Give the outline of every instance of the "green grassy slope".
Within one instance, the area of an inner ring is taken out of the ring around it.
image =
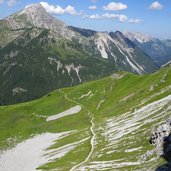
[[[18,143],[31,137],[34,135],[49,132],[54,133],[75,130],[77,131],[68,136],[61,139],[54,145],[50,148],[57,148],[87,138],[87,140],[80,144],[73,150],[62,157],[40,167],[45,170],[56,169],[65,171],[82,162],[82,164],[74,169],[76,170],[84,165],[87,170],[97,170],[98,166],[104,170],[144,170],[153,169],[163,162],[160,158],[154,158],[155,154],[152,155],[145,158],[146,154],[149,150],[153,150],[153,146],[149,144],[152,129],[171,115],[170,110],[166,110],[170,103],[169,102],[161,108],[153,112],[147,114],[142,117],[141,113],[137,113],[143,118],[134,122],[134,113],[144,106],[167,96],[171,93],[171,88],[169,87],[171,84],[171,67],[168,66],[153,74],[141,76],[130,73],[121,72],[97,81],[87,83],[74,87],[54,91],[43,97],[38,100],[20,104],[0,107],[0,150],[3,150],[14,147]],[[49,116],[57,114],[66,110],[76,105],[81,105],[82,109],[78,114],[67,116],[47,123],[45,116]],[[90,153],[92,149],[90,142],[93,139],[93,150],[87,161],[83,162]],[[121,138],[115,139],[115,136],[119,136],[122,131],[124,132]],[[117,133],[118,126],[116,125],[120,123],[121,131]],[[92,127],[92,118],[94,123],[93,132],[89,129]],[[105,165],[106,162],[110,163],[112,160],[112,164],[107,167]],[[137,129],[130,131],[131,129],[136,127],[137,125],[141,125]],[[127,126],[133,123],[132,127],[128,129]],[[103,167],[99,163],[104,163]],[[126,120],[130,123],[127,125]],[[131,113],[124,114],[129,111]],[[139,151],[135,149],[139,147]],[[151,118],[156,118],[154,119],[149,120]],[[163,111],[164,113],[160,115]]]

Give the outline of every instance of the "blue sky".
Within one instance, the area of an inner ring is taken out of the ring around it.
[[[114,31],[118,30],[122,31],[126,30],[140,32],[164,39],[167,38],[171,38],[171,0],[157,0],[159,1],[151,0],[50,0],[46,1],[34,0],[0,0],[0,18],[3,18],[17,11],[22,10],[26,6],[31,4],[38,3],[42,2],[42,4],[46,9],[50,13],[56,17],[64,21],[67,25],[71,25],[84,28],[87,28],[100,31]]]

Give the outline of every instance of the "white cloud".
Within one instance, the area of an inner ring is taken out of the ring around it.
[[[102,18],[112,19],[116,19],[121,22],[125,22],[129,19],[128,18],[126,15],[120,14],[112,14],[106,13],[102,15]]]
[[[114,14],[104,13],[106,14],[98,15],[100,14],[88,15],[84,15],[83,18],[86,19],[93,19],[91,20],[96,19],[94,20],[101,19],[114,19],[119,21],[120,22],[127,22],[128,21],[128,17],[126,15],[120,14]]]
[[[129,23],[133,24],[137,24],[142,22],[141,21],[140,19],[131,19],[130,18]]]
[[[103,18],[114,19],[116,18],[116,14],[112,14],[106,13],[102,15]]]
[[[7,6],[11,6],[9,7],[16,5],[18,2],[18,0],[8,0],[7,4],[9,5]]]
[[[90,16],[87,18],[92,19],[97,19],[95,20],[100,19],[101,19],[101,16],[99,14],[95,14]]]
[[[89,6],[89,9],[94,10],[98,9],[97,8],[97,6],[95,5],[93,6]]]
[[[125,15],[119,15],[118,18],[120,22],[126,22],[128,19],[129,18]]]
[[[110,3],[106,6],[103,6],[103,9],[106,10],[115,11],[124,10],[128,8],[129,7],[125,4],[121,3],[112,2]]]
[[[58,5],[54,6],[55,5],[50,5],[46,2],[40,2],[41,5],[45,8],[48,13],[59,15],[66,14],[64,13],[71,15],[79,15],[82,13],[78,13],[73,6],[69,5],[65,8],[62,8],[62,7]]]
[[[50,13],[60,15],[64,14],[65,12],[63,8],[57,5],[56,7],[52,5],[50,5],[46,2],[41,2],[40,4],[45,8],[48,13]]]
[[[4,3],[4,0],[0,0],[0,5]]]
[[[120,22],[125,23],[137,24],[141,22],[141,20],[139,19],[129,19],[126,15],[122,14],[115,14],[105,13],[101,15],[97,14],[91,15],[85,15],[84,14],[83,19],[88,19],[95,20],[99,19],[97,20],[102,19],[110,19],[115,20]]]
[[[158,1],[156,1],[150,5],[149,8],[151,10],[159,10],[163,9],[162,3],[161,5]]]
[[[70,5],[66,7],[64,11],[69,14],[72,15],[76,15],[77,13],[74,7]]]
[[[99,15],[101,14],[97,14],[89,15],[85,14],[82,12],[80,12],[78,13],[73,6],[70,5],[65,8],[62,8],[62,7],[58,5],[54,6],[55,5],[50,5],[46,2],[41,2],[40,4],[45,8],[48,13],[59,15],[65,14],[74,15],[72,16],[78,15],[82,15],[82,18],[85,19],[97,20],[104,19],[112,19],[120,22],[133,23],[139,23],[142,21],[138,19],[129,19],[126,15],[122,14],[116,14],[106,13]],[[117,9],[118,10],[122,10],[127,8],[127,6],[123,8],[124,4],[119,3],[116,5],[119,5]],[[94,5],[95,6],[89,6],[89,10],[90,9],[94,10],[98,8]],[[116,10],[116,7],[113,6],[111,9],[112,10]],[[109,5],[110,6],[112,3],[109,4]]]

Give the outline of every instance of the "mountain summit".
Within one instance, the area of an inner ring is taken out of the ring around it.
[[[11,28],[16,29],[26,28],[30,27],[34,27],[50,29],[56,30],[61,27],[64,27],[65,25],[62,21],[58,20],[47,13],[43,6],[40,4],[36,4],[25,8],[25,9],[20,12],[14,14],[10,16],[5,19],[8,23]]]
[[[71,37],[73,34],[73,32],[69,30],[65,24],[65,23],[58,19],[57,19],[49,14],[41,4],[34,4],[32,5],[27,7],[23,10],[12,15],[6,18],[5,19],[6,23],[8,27],[14,30],[19,29],[34,28],[32,27],[42,28],[55,31],[56,32],[64,36],[66,36]]]

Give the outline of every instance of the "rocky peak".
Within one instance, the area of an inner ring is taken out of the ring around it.
[[[124,38],[124,34],[123,36],[122,32],[118,31],[117,30],[114,34],[119,37],[120,37]]]
[[[13,29],[17,29],[34,27],[50,29],[55,30],[59,30],[59,27],[64,27],[65,25],[63,22],[50,15],[51,14],[47,13],[43,6],[40,4],[36,4],[29,6],[25,8],[25,9],[6,18],[4,19],[8,22],[8,26],[9,26]]]
[[[21,10],[20,14],[25,13],[31,14],[32,12],[32,14],[41,13],[45,13],[46,11],[42,5],[38,3],[36,4],[35,4],[28,6],[22,11]]]
[[[152,36],[147,35],[137,32],[131,32],[125,31],[123,34],[128,38],[133,41],[135,41],[135,40],[139,42],[140,43],[144,43],[154,40],[155,38],[150,37]]]
[[[123,41],[125,38],[123,34],[119,31],[115,31],[117,32],[110,32],[109,34],[112,38],[116,40]]]
[[[36,28],[41,28],[51,30],[51,31],[56,33],[65,38],[70,39],[76,35],[76,32],[73,31],[66,26],[65,23],[58,19],[50,15],[41,4],[34,4],[32,5],[27,7],[23,10],[12,15],[4,19],[4,20],[6,23],[7,27],[13,30],[19,29]]]
[[[112,38],[113,39],[120,44],[121,44],[126,48],[135,48],[135,44],[130,40],[123,35],[120,31],[115,31],[117,32],[110,32],[109,34]]]

